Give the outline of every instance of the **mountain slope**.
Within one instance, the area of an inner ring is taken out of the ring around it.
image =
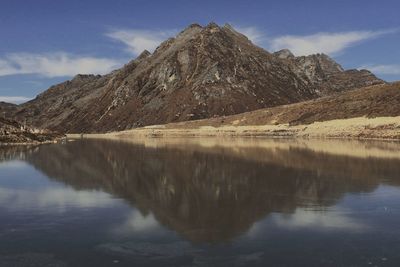
[[[332,120],[362,117],[374,118],[379,117],[396,117],[400,116],[400,82],[390,84],[369,86],[331,95],[308,101],[247,112],[230,116],[179,123],[174,123],[165,125],[166,128],[194,128],[204,126],[211,126],[215,127],[226,126],[276,125],[281,124],[298,125],[302,125]]]
[[[144,137],[185,137],[202,136],[206,137],[215,136],[227,137],[232,136],[296,137],[329,138],[364,138],[400,140],[400,82],[391,84],[379,85],[356,89],[308,101],[252,111],[234,115],[208,119],[144,127],[125,131],[99,135],[93,137],[127,137],[133,140],[139,140]]]
[[[101,132],[123,130],[148,125],[207,118],[223,115],[228,115],[307,100],[356,87],[384,83],[368,71],[345,71],[336,63],[325,55],[316,55],[296,58],[288,51],[282,51],[272,54],[254,45],[244,36],[228,25],[221,27],[212,23],[205,27],[195,24],[188,27],[177,36],[162,43],[153,54],[145,51],[136,59],[130,62],[122,68],[104,76],[79,75],[72,80],[52,87],[35,99],[21,106],[16,114],[20,118],[28,118],[36,126],[64,132]]]

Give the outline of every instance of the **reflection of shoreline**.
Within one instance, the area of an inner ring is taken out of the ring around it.
[[[212,154],[227,155],[243,160],[261,163],[273,164],[288,168],[292,168],[300,170],[313,171],[317,170],[322,175],[329,175],[335,177],[341,177],[346,176],[353,179],[363,179],[366,177],[374,177],[377,181],[382,175],[382,173],[394,173],[398,172],[400,161],[400,142],[392,142],[351,140],[285,139],[247,138],[144,138],[140,139],[124,138],[113,138],[111,142],[123,143],[142,146],[149,149],[173,149]],[[92,138],[96,140],[111,140]]]
[[[190,240],[200,242],[224,242],[248,231],[255,222],[272,213],[293,214],[300,208],[311,206],[322,210],[337,203],[346,193],[372,192],[382,183],[399,185],[400,160],[392,158],[368,157],[351,157],[313,151],[307,148],[300,148],[305,144],[293,143],[288,140],[281,142],[270,140],[247,139],[233,143],[228,140],[202,140],[198,139],[182,140],[150,139],[138,144],[123,141],[107,140],[84,140],[55,145],[41,146],[36,149],[22,154],[24,159],[52,179],[60,181],[76,189],[95,189],[104,191],[123,199],[137,208],[143,214],[153,214],[157,221],[179,233]],[[375,149],[378,145],[369,145]]]
[[[329,139],[303,139],[281,138],[277,139],[269,138],[231,138],[227,137],[223,138],[213,137],[188,137],[184,138],[176,137],[161,138],[153,137],[129,138],[101,135],[90,134],[83,137],[86,139],[100,139],[115,140],[154,148],[173,147],[177,148],[190,145],[194,145],[199,147],[212,148],[232,148],[233,151],[237,148],[249,148],[278,149],[289,150],[295,148],[304,149],[308,149],[314,152],[319,152],[333,155],[366,158],[372,157],[377,158],[387,158],[400,159],[400,142],[394,141],[355,140]],[[75,135],[70,135],[71,140],[77,140]]]
[[[271,122],[260,125],[247,125],[247,119],[243,118],[224,124],[210,122],[214,119],[205,120],[191,121],[161,125],[155,125],[118,132],[103,134],[88,134],[102,138],[115,137],[137,138],[150,137],[178,137],[182,138],[195,137],[254,137],[285,138],[289,137],[296,138],[339,138],[344,139],[348,138],[363,139],[392,140],[400,140],[400,116],[395,117],[377,117],[373,118],[359,117],[344,119],[337,119],[321,121],[315,121],[309,124],[292,125],[286,124],[275,124]],[[78,137],[78,134],[71,134],[70,137]]]

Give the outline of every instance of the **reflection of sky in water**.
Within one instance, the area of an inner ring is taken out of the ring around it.
[[[0,209],[3,213],[1,217],[5,217],[7,213],[11,216],[19,215],[22,213],[33,214],[37,213],[35,217],[46,216],[45,220],[50,221],[52,220],[51,216],[66,213],[72,213],[77,214],[87,213],[88,209],[92,210],[98,210],[96,216],[100,217],[107,216],[107,211],[114,209],[128,211],[119,217],[117,221],[112,223],[110,227],[106,232],[114,236],[119,237],[129,236],[136,233],[154,230],[159,226],[157,222],[152,214],[144,215],[138,211],[131,207],[127,207],[121,199],[116,199],[107,193],[96,190],[76,190],[63,184],[49,180],[41,173],[28,164],[22,161],[10,161],[0,163]],[[79,221],[79,216],[74,217]]]
[[[275,213],[270,215],[269,217],[254,224],[247,234],[250,238],[259,236],[268,233],[271,226],[283,229],[295,231],[296,230],[306,229],[316,231],[324,231],[359,232],[368,230],[368,226],[364,222],[351,218],[351,211],[346,212],[342,212],[338,210],[320,211],[314,211],[301,208],[297,208],[293,214],[285,214]]]
[[[400,191],[398,186],[383,183],[375,178],[359,185],[357,180],[351,184],[345,179],[335,181],[312,176],[312,171],[296,178],[297,172],[289,168],[275,168],[277,177],[252,174],[253,169],[262,169],[268,173],[275,165],[266,166],[239,161],[228,162],[224,157],[221,162],[226,164],[220,172],[210,173],[206,183],[201,175],[194,180],[195,168],[187,168],[183,179],[169,185],[175,190],[165,190],[163,176],[170,166],[158,158],[160,154],[154,152],[142,161],[148,163],[153,172],[135,173],[136,168],[128,169],[123,165],[104,175],[103,180],[95,180],[97,174],[86,180],[86,176],[76,177],[86,166],[81,163],[77,169],[69,168],[70,176],[48,177],[42,171],[48,167],[46,158],[37,165],[18,160],[0,162],[0,237],[3,242],[0,246],[0,265],[3,251],[16,254],[22,251],[46,250],[56,255],[68,252],[77,261],[72,266],[81,266],[77,262],[92,262],[95,257],[97,266],[108,266],[117,259],[119,266],[131,266],[122,259],[143,259],[153,258],[152,265],[163,266],[163,262],[175,263],[179,261],[184,266],[209,266],[217,262],[216,266],[243,266],[250,265],[265,266],[265,259],[278,265],[284,258],[290,266],[314,251],[323,259],[344,257],[342,253],[343,246],[354,255],[371,252],[372,258],[354,258],[354,264],[377,264],[394,259],[399,247],[400,239],[397,220],[400,216]],[[212,231],[222,231],[221,227],[227,227],[227,235],[213,235],[222,238],[215,243],[203,242],[213,236]],[[111,158],[114,167],[131,159],[133,152],[124,158]],[[241,176],[254,175],[235,188],[230,186]],[[208,156],[197,160],[203,160],[200,165],[191,165],[199,168],[216,161]],[[168,176],[169,182],[181,174],[179,165]],[[200,229],[204,225],[196,223],[206,218],[205,222],[215,222],[215,227]],[[243,166],[240,175],[232,172],[223,172],[236,165]],[[138,186],[143,190],[125,190],[124,184],[126,180],[138,182],[126,184],[131,187]],[[230,229],[230,218],[244,221],[243,226],[239,223]],[[227,188],[220,197],[213,194],[215,188]],[[251,189],[254,194],[243,194],[255,179],[259,179]],[[63,159],[60,170],[70,167],[68,159]],[[227,175],[220,185],[215,180],[219,174]],[[94,170],[100,169],[92,161],[86,164]],[[248,222],[243,216],[257,214]],[[260,202],[270,203],[264,211]],[[198,238],[196,232],[206,235],[204,239]],[[214,217],[214,208],[222,213]],[[331,250],[323,249],[324,241]],[[325,265],[316,260],[312,265]],[[105,151],[110,151],[115,146],[109,146]],[[139,260],[137,266],[146,266]],[[243,205],[232,209],[238,202]],[[230,195],[242,197],[236,200]],[[286,183],[282,182],[281,176],[286,179]],[[110,169],[105,168],[103,174]],[[179,195],[183,192],[191,193]],[[291,259],[284,257],[291,255]]]
[[[398,187],[384,185],[380,185],[377,189],[369,193],[348,194],[334,206],[325,208],[298,208],[292,213],[288,214],[278,213],[274,213],[259,221],[254,224],[245,236],[251,239],[256,238],[262,238],[268,235],[271,230],[276,228],[291,231],[302,230],[318,232],[344,232],[360,234],[372,231],[389,230],[387,229],[381,229],[381,224],[384,220],[387,226],[397,227],[393,223],[400,217],[400,191]],[[388,224],[391,220],[392,224]]]
[[[109,207],[115,202],[110,195],[99,191],[78,191],[58,183],[49,181],[47,178],[27,164],[21,161],[11,161],[0,164],[0,168],[2,175],[0,179],[0,207],[12,211],[20,211],[39,208],[51,212],[64,212],[68,207],[73,208],[94,208]]]
[[[120,224],[116,225],[112,230],[112,233],[117,235],[120,236],[129,236],[138,232],[150,232],[156,230],[159,226],[158,222],[156,220],[152,214],[143,215],[139,211],[135,210],[128,215],[127,219]]]
[[[83,210],[101,208],[109,209],[118,206],[126,206],[121,199],[117,199],[107,193],[97,190],[77,190],[58,182],[52,181],[24,161],[15,160],[6,162],[0,162],[0,208],[11,213],[39,209],[49,213],[61,213],[71,209]],[[369,227],[366,221],[355,218],[358,213],[366,212],[399,213],[397,205],[400,201],[400,191],[397,187],[385,186],[381,185],[374,191],[370,193],[351,195],[346,196],[334,206],[325,208],[298,208],[292,213],[273,213],[254,223],[246,234],[250,238],[259,236],[266,233],[271,228],[278,228],[292,230],[307,229],[315,231],[338,231],[361,232],[368,231]],[[144,214],[132,207],[128,207],[129,211],[123,216],[123,220],[114,223],[110,228],[110,233],[118,237],[129,236],[142,232],[147,234],[161,227],[152,213]],[[363,210],[364,206],[369,206],[369,210]],[[392,207],[387,203],[393,203]]]
[[[75,191],[69,188],[46,188],[32,192],[32,191],[21,189],[0,188],[0,205],[6,209],[15,210],[21,210],[35,208],[39,208],[54,211],[63,212],[67,207],[80,208],[95,208],[111,206],[113,202],[109,195],[101,192],[79,191]]]

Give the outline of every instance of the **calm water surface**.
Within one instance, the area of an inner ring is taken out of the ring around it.
[[[34,147],[12,147],[0,148],[0,266],[259,266],[400,266],[400,143],[341,141],[279,141],[258,139],[240,140],[186,139],[159,140],[133,141],[89,140]]]

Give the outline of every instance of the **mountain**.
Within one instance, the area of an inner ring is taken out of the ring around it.
[[[347,71],[327,56],[320,54],[303,57],[296,57],[287,50],[270,53],[256,46],[245,36],[233,29],[230,25],[220,26],[212,23],[204,27],[197,24],[191,25],[175,37],[164,41],[152,54],[146,50],[137,58],[121,68],[103,76],[87,75],[78,75],[71,80],[51,87],[31,101],[20,106],[16,114],[18,118],[27,118],[35,126],[63,132],[101,132],[123,130],[148,125],[215,117],[215,116],[235,114],[258,109],[303,101],[358,87],[384,83],[368,71],[351,70]]]

